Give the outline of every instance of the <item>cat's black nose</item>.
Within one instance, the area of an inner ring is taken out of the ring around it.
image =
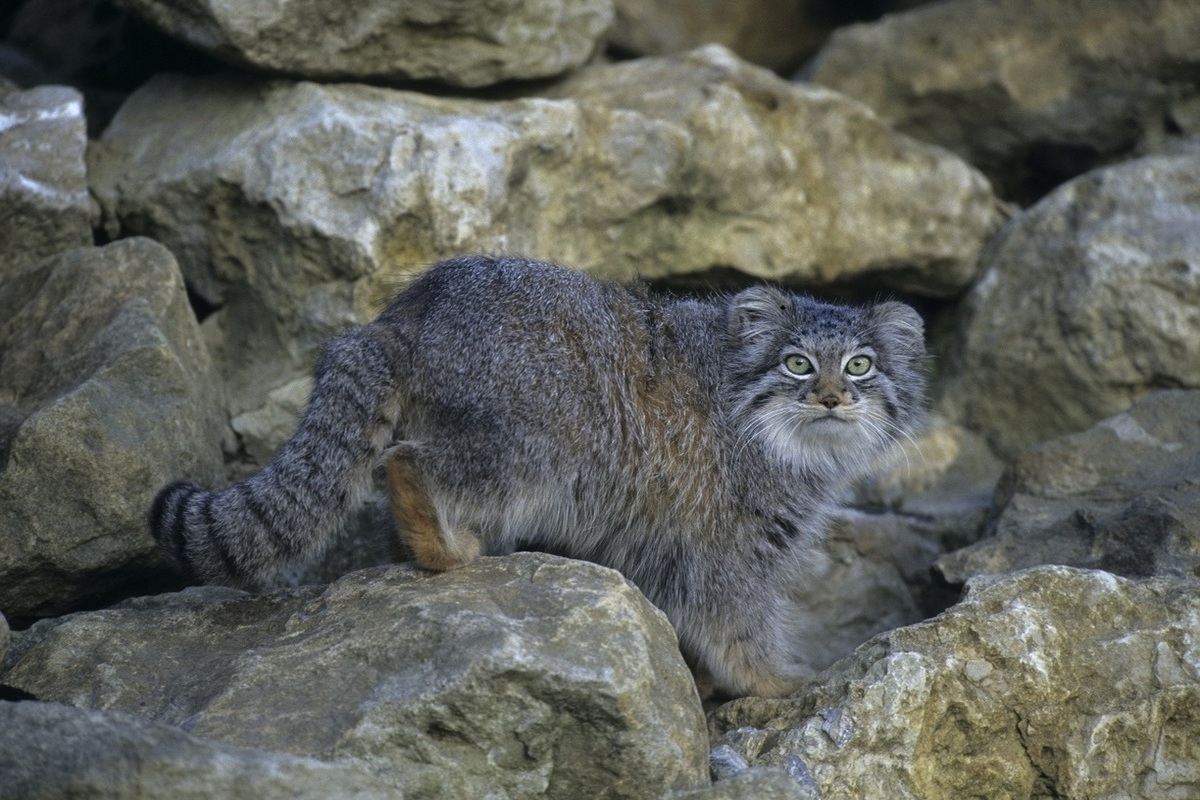
[[[832,410],[841,404],[841,400],[840,397],[834,394],[829,394],[820,398],[819,402],[828,409]]]

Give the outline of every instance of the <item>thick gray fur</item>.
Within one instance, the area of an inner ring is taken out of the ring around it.
[[[519,259],[472,257],[440,263],[399,294],[377,320],[331,340],[319,360],[312,397],[295,435],[260,473],[219,493],[180,483],[162,490],[151,513],[152,529],[162,548],[193,575],[206,581],[254,583],[323,550],[384,457],[404,457],[422,478],[443,530],[477,535],[487,555],[529,546],[614,567],[631,580],[670,618],[692,663],[711,674],[715,687],[734,694],[785,695],[807,674],[789,632],[797,610],[787,601],[788,586],[802,575],[827,525],[837,493],[918,424],[923,394],[925,353],[920,316],[895,301],[859,308],[826,304],[764,286],[701,303],[601,281],[558,267]],[[862,353],[873,361],[869,373],[854,378],[845,371],[848,358]],[[787,370],[789,355],[805,355],[817,368],[808,376]]]

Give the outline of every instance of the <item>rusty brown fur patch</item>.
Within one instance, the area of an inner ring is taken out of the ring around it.
[[[420,477],[410,464],[400,458],[392,458],[387,463],[390,505],[400,535],[405,537],[419,565],[429,570],[444,571],[458,567],[472,560],[479,552],[478,542],[471,534],[460,533],[455,535],[453,542],[447,540]]]

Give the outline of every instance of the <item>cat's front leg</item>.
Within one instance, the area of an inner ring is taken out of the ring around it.
[[[808,666],[797,661],[789,645],[786,604],[766,587],[761,587],[754,597],[729,597],[719,604],[707,609],[692,627],[695,632],[681,633],[681,640],[693,643],[694,660],[711,676],[713,686],[719,691],[734,696],[786,697],[802,687],[813,672]]]

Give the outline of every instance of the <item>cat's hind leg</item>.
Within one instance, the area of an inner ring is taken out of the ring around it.
[[[405,457],[394,454],[387,462],[390,507],[399,533],[405,537],[418,565],[426,569],[444,571],[465,565],[478,556],[481,548],[479,539],[469,531],[448,528],[442,524],[421,477]]]

